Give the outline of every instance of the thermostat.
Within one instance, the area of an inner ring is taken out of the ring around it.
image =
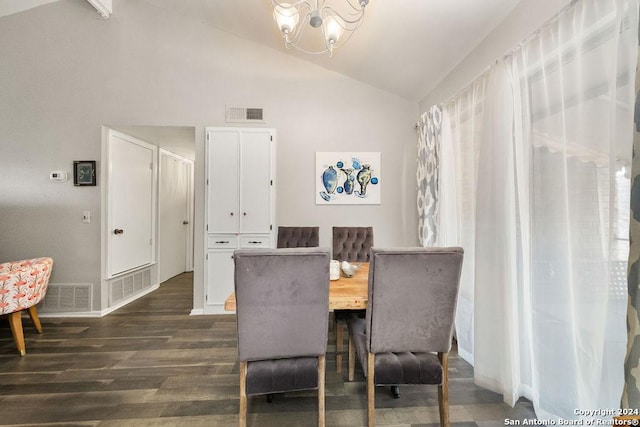
[[[68,180],[68,176],[67,172],[63,171],[53,171],[51,172],[50,173],[50,181],[55,182],[65,182]]]

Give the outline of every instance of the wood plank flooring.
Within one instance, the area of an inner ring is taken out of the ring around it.
[[[28,318],[23,318],[27,355],[21,358],[15,348],[7,320],[0,318],[0,425],[132,427],[157,426],[236,426],[238,421],[238,364],[236,358],[236,328],[234,315],[189,316],[192,305],[192,274],[185,273],[162,284],[158,290],[103,318],[42,318],[44,334],[38,335]],[[505,425],[505,418],[519,420],[536,418],[531,403],[521,399],[513,409],[502,402],[501,396],[475,386],[472,379],[474,369],[454,353],[450,357],[450,410],[452,427],[484,427]],[[326,395],[326,417],[328,426],[366,426],[366,382],[359,367],[354,382],[346,382],[346,356],[342,374],[335,374],[335,345],[331,332],[327,360]],[[401,399],[393,399],[387,388],[378,388],[376,395],[376,418],[378,426],[434,427],[438,425],[437,388],[432,386],[401,387]],[[315,426],[317,418],[315,392],[276,395],[270,405],[262,398],[249,399],[248,426]]]

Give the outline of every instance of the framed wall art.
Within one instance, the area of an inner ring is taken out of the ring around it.
[[[381,185],[380,152],[316,152],[316,182],[315,186],[316,204],[320,205],[333,204],[381,204]]]
[[[96,161],[73,161],[74,186],[96,186]]]

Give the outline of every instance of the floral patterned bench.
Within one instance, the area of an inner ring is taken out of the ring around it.
[[[53,259],[46,257],[4,263],[0,264],[0,315],[8,315],[10,326],[16,346],[22,357],[26,354],[21,316],[23,310],[27,311],[37,331],[42,334],[42,328],[35,305],[41,301],[45,296],[53,265]]]

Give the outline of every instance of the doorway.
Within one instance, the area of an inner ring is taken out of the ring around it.
[[[194,245],[194,220],[195,184],[194,177],[195,155],[195,127],[161,126],[118,126],[104,129],[103,135],[116,134],[120,133],[131,139],[139,140],[155,149],[153,172],[155,183],[153,194],[153,205],[158,218],[153,220],[152,247],[152,259],[151,263],[114,277],[109,274],[108,261],[110,230],[103,222],[103,272],[102,311],[107,312],[134,300],[158,287],[160,283],[183,272],[193,271],[194,265],[193,249]],[[142,288],[136,285],[139,281],[137,277],[133,277],[133,288],[130,293],[127,286],[129,273],[135,274],[142,273],[145,277]],[[103,195],[103,218],[108,220],[110,216],[110,204],[108,198]],[[127,292],[113,292],[114,281],[120,277]],[[109,186],[108,174],[103,175],[105,187]],[[110,158],[102,148],[105,160]],[[171,202],[174,197],[181,202]],[[165,211],[165,206],[170,206],[169,212]],[[105,164],[105,170],[113,166]],[[135,204],[130,204],[131,209],[135,209]],[[175,207],[176,203],[181,204],[180,208]],[[103,136],[103,141],[109,140]]]
[[[159,282],[161,283],[179,274],[193,270],[193,172],[193,161],[164,149],[160,149],[159,176],[159,258]]]

